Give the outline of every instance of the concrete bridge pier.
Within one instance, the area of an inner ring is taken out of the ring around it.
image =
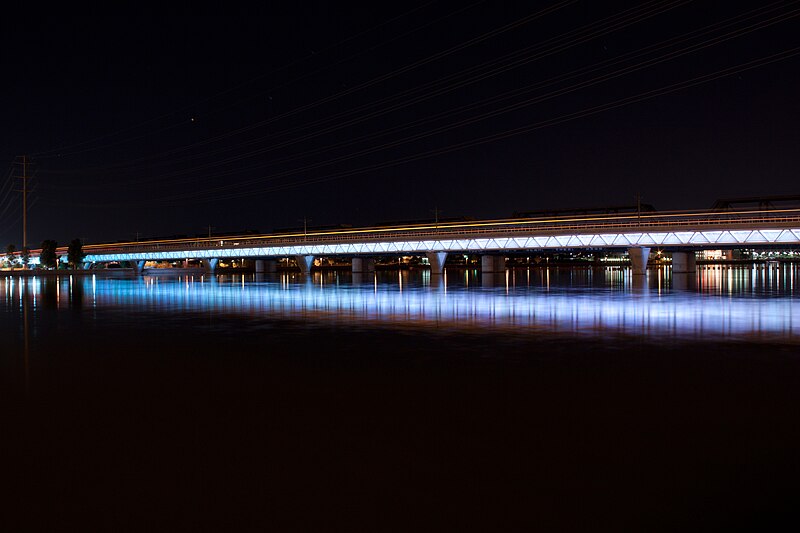
[[[696,272],[696,254],[693,252],[672,252],[672,270],[673,274],[687,274]]]
[[[482,272],[481,277],[481,286],[486,288],[506,286],[507,282],[506,275],[504,272]]]
[[[375,263],[373,258],[367,257],[353,257],[351,262],[352,268],[352,273],[367,273],[374,272],[375,268]]]
[[[299,267],[302,274],[306,274],[310,273],[311,268],[313,264],[314,256],[312,255],[299,255],[295,256],[295,260],[298,267]]]
[[[255,271],[256,274],[275,274],[277,271],[277,260],[273,259],[258,259],[254,261]]]
[[[628,253],[632,266],[634,275],[645,275],[647,272],[647,264],[650,252],[650,247],[632,247],[628,249]]]
[[[673,289],[676,290],[688,290],[692,291],[696,289],[696,275],[693,273],[673,273],[672,277]]]
[[[145,260],[135,260],[129,262],[134,274],[138,275],[142,274],[143,269],[145,264]]]
[[[426,255],[428,259],[430,266],[430,273],[433,275],[440,275],[444,272],[444,267],[447,255],[447,252],[427,252]]]
[[[277,271],[277,259],[258,259],[254,261],[255,273],[260,274],[275,274]]]
[[[592,280],[596,282],[601,282],[605,279],[606,275],[606,271],[605,267],[599,264],[593,264],[591,271]]]
[[[436,275],[432,273],[429,273],[428,285],[431,289],[435,289],[441,291],[446,291],[447,281],[447,276],[445,271],[440,275]]]
[[[215,274],[217,266],[218,266],[219,259],[217,258],[211,258],[206,260],[206,267],[209,273],[213,275]]]
[[[504,256],[492,255],[483,255],[481,258],[481,269],[482,273],[504,273],[506,269],[506,262]]]

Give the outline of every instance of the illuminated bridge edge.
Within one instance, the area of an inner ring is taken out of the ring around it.
[[[681,247],[693,247],[785,244],[800,243],[800,228],[794,229],[761,229],[751,230],[621,233],[514,236],[507,238],[483,238],[320,244],[302,244],[287,246],[187,249],[139,251],[127,253],[89,254],[83,259],[88,262],[143,260],[160,260],[192,258],[261,257],[276,257],[306,255],[322,256],[333,255],[368,255],[405,253],[450,252],[457,253],[514,250],[536,250],[566,248],[595,248],[644,246]]]

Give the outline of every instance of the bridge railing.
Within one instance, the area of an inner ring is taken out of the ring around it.
[[[754,213],[706,213],[700,216],[672,215],[651,215],[571,219],[565,220],[525,221],[514,220],[478,222],[421,227],[397,228],[370,228],[286,236],[270,235],[237,239],[204,238],[154,243],[132,243],[100,245],[89,245],[84,248],[89,253],[115,253],[204,249],[226,249],[313,244],[410,240],[431,240],[510,236],[521,234],[571,232],[581,233],[619,231],[641,232],[646,231],[673,231],[692,228],[710,229],[722,226],[728,228],[735,227],[766,228],[771,226],[800,227],[800,212],[795,209],[788,212]]]

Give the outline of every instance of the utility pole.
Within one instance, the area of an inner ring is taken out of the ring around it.
[[[639,224],[640,226],[641,208],[641,194],[637,192],[636,198],[637,202],[637,224]]]
[[[23,160],[23,173],[22,177],[23,185],[23,251],[27,246],[27,160],[26,156],[22,156]]]
[[[435,225],[438,230],[439,218],[439,212],[438,207],[435,206],[433,212],[435,216]]]
[[[22,249],[27,248],[27,182],[28,178],[27,173],[28,161],[27,156],[18,156],[17,159],[21,159],[21,163],[18,161],[14,162],[16,166],[21,164],[22,168],[21,176],[17,177],[22,180],[22,190],[15,190],[22,193],[23,206],[22,211],[23,238],[22,243]]]
[[[305,215],[303,219],[304,229],[304,241],[308,240],[307,239],[307,223],[314,219],[308,219]]]

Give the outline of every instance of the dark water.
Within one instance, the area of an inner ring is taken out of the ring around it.
[[[485,277],[473,271],[452,271],[442,280],[421,272],[386,272],[373,276],[327,273],[310,277],[194,276],[0,278],[2,422],[7,530],[84,531],[408,531],[431,530],[529,531],[765,531],[796,517],[800,471],[800,273],[796,265],[731,268],[708,267],[687,278],[654,269],[644,281],[621,269],[532,269]]]

